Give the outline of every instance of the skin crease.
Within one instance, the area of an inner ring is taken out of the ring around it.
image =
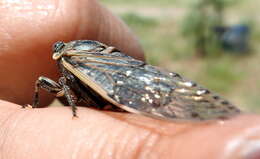
[[[244,158],[246,154],[251,159],[257,159],[260,155],[260,148],[250,146],[256,153],[250,153],[250,149],[246,146],[253,141],[259,145],[260,139],[260,115],[244,114],[225,121],[218,121],[207,123],[179,123],[157,120],[133,114],[98,111],[86,108],[78,108],[78,118],[72,118],[71,110],[67,107],[56,107],[36,109],[21,109],[20,105],[10,103],[24,104],[31,103],[34,82],[38,76],[43,75],[55,79],[59,78],[55,62],[51,58],[51,45],[57,40],[68,41],[78,39],[88,39],[97,40],[112,45],[137,58],[143,59],[143,52],[135,37],[124,24],[109,11],[93,0],[80,0],[76,1],[64,0],[52,0],[16,1],[0,0],[0,68],[1,81],[0,86],[0,109],[0,159],[41,159],[45,158],[52,159],[61,158],[65,159],[108,158],[140,158],[144,159],[163,158],[174,158],[178,159],[191,158],[195,159]],[[52,100],[53,96],[41,91],[41,104],[46,105]]]

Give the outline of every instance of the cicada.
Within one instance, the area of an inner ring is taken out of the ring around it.
[[[167,71],[162,69],[145,63],[121,52],[113,46],[109,46],[97,41],[87,40],[77,40],[66,43],[62,42],[54,43],[52,59],[57,61],[58,67],[61,73],[61,76],[58,82],[52,80],[42,76],[37,79],[35,86],[35,91],[33,107],[37,106],[39,102],[39,87],[49,92],[56,94],[57,97],[65,97],[72,108],[73,112],[73,116],[76,116],[76,104],[80,101],[84,101],[89,106],[105,108],[106,104],[128,112],[135,113],[155,118],[176,121],[203,121],[217,119],[223,119],[228,118],[239,113],[240,110],[223,98],[194,82],[187,79],[176,73]]]

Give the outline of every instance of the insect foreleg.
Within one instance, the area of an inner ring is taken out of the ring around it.
[[[42,76],[41,75],[35,83],[35,89],[33,101],[32,107],[35,108],[39,105],[39,88],[41,88],[48,92],[57,94],[58,96],[62,91],[62,89],[60,85],[56,82],[46,77]]]

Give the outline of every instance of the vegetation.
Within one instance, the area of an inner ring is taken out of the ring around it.
[[[225,26],[224,17],[224,12],[228,5],[229,4],[234,3],[234,0],[198,0],[196,1],[191,3],[191,5],[189,13],[185,18],[182,27],[183,35],[189,38],[191,43],[193,46],[196,54],[201,57],[216,55],[221,53],[221,46],[219,41],[215,30],[213,30],[217,27],[221,27]]]

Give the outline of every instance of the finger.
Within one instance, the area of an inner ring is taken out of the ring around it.
[[[57,158],[78,158],[145,158],[170,158],[217,159],[244,158],[259,154],[260,150],[259,144],[260,140],[260,117],[252,115],[242,115],[220,123],[216,122],[200,124],[175,123],[152,119],[137,115],[118,113],[107,113],[84,108],[78,110],[78,118],[71,120],[71,112],[69,108],[63,107],[57,107],[37,109],[17,109],[17,106],[7,102],[1,103],[0,118],[1,127],[0,138],[2,157],[7,159],[10,158],[50,158],[48,159]]]
[[[0,41],[1,45],[0,50],[0,67],[5,69],[0,69],[1,78],[0,83],[1,92],[0,93],[0,99],[6,100],[22,104],[31,103],[33,88],[33,83],[41,74],[56,80],[58,76],[56,64],[51,58],[51,47],[54,42],[59,41],[68,41],[78,39],[89,39],[101,41],[108,44],[114,45],[125,52],[139,58],[143,58],[142,51],[135,37],[123,23],[116,17],[94,0],[80,0],[76,1],[66,0],[49,0],[43,1],[39,0],[29,1],[12,1],[2,0],[0,3]],[[50,102],[52,96],[45,94],[41,94],[42,106]]]

